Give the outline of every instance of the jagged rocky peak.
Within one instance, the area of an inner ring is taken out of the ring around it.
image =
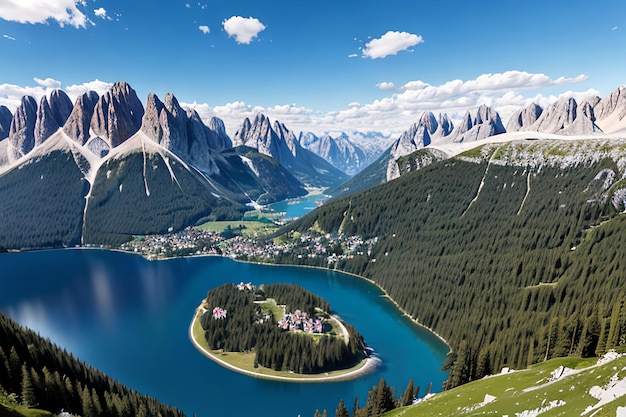
[[[447,114],[445,113],[441,114],[440,112],[438,120],[439,126],[439,131],[438,133],[442,136],[447,136],[453,131],[454,127],[453,123],[452,122],[449,118]]]
[[[189,141],[187,123],[187,113],[180,105],[174,95],[170,93],[166,95],[163,103],[154,93],[150,93],[148,97],[142,123],[142,130],[147,136],[167,149],[184,158],[188,157],[189,147]]]
[[[9,157],[12,160],[16,160],[30,152],[34,148],[35,142],[35,126],[37,118],[37,104],[34,98],[30,96],[23,96],[21,102],[16,110],[10,126],[9,138],[10,144],[12,148]]]
[[[450,136],[454,142],[464,142],[480,140],[496,135],[501,134],[506,132],[498,113],[490,107],[482,104],[476,111],[476,115],[472,117],[470,112],[466,112],[462,122]]]
[[[112,147],[116,147],[128,139],[141,128],[144,109],[134,90],[125,82],[116,82],[107,93],[101,96],[95,106],[93,115],[90,126],[92,130],[95,134],[103,139]]]
[[[287,146],[289,150],[294,157],[297,157],[298,149],[298,141],[294,133],[289,130],[285,125],[277,120],[274,123],[273,129],[276,133],[279,139],[283,141]]]
[[[63,127],[64,132],[72,139],[82,145],[84,145],[90,139],[90,125],[92,117],[93,117],[94,109],[99,97],[95,91],[88,91],[78,97],[68,118]]]
[[[35,146],[41,144],[65,124],[72,111],[72,105],[71,101],[65,92],[59,89],[52,90],[49,101],[45,95],[41,99],[37,111],[37,119],[35,127]]]
[[[0,141],[8,137],[13,116],[9,109],[6,106],[0,105]]]
[[[276,154],[277,149],[276,149],[278,137],[276,133],[272,128],[271,123],[269,118],[262,114],[257,114],[252,122],[247,118],[245,119],[241,128],[236,133],[233,142],[234,146],[238,146],[242,145],[249,146],[256,149],[261,153],[272,156]]]
[[[211,131],[215,133],[213,140],[210,143],[212,149],[220,150],[230,148],[233,144],[231,139],[227,133],[223,120],[217,117],[212,117],[209,121],[208,127]]]
[[[546,108],[538,119],[529,129],[540,132],[570,135],[594,133],[595,132],[601,132],[600,128],[595,124],[595,115],[590,103],[586,102],[580,107],[572,96],[568,98],[561,98]]]
[[[608,96],[600,100],[594,107],[595,116],[599,121],[610,116],[616,111],[618,121],[626,117],[626,86],[621,86],[616,89]]]
[[[518,131],[527,130],[532,124],[536,122],[541,115],[543,111],[542,107],[535,103],[533,103],[517,111],[512,115],[507,123],[506,130],[509,132],[514,132]]]
[[[420,117],[420,122],[428,132],[430,135],[434,134],[439,126],[439,124],[435,116],[432,112],[424,112],[421,118]]]

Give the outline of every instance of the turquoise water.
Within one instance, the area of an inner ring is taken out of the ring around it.
[[[305,196],[293,199],[285,200],[269,205],[270,208],[280,213],[285,213],[285,219],[294,219],[303,216],[316,208],[318,203],[322,203],[329,198],[321,194],[310,194]]]
[[[400,396],[410,378],[414,378],[423,395],[430,381],[437,392],[447,375],[439,370],[447,350],[446,346],[430,333],[412,324],[381,294],[380,290],[362,279],[334,272],[302,268],[269,266],[241,263],[218,257],[183,258],[151,262],[139,256],[117,252],[96,250],[56,250],[5,254],[0,255],[0,311],[49,338],[80,358],[133,388],[183,410],[189,416],[239,415],[312,417],[316,409],[327,409],[332,416],[341,397],[351,408],[356,395],[364,403],[368,391],[383,376],[396,390],[396,396]],[[327,383],[300,384],[260,380],[229,371],[206,358],[193,347],[188,338],[188,328],[195,309],[208,290],[224,283],[241,281],[255,283],[294,282],[326,298],[335,312],[358,329],[381,362],[375,372],[350,381]]]

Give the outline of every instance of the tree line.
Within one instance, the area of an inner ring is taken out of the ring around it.
[[[70,413],[87,417],[99,417],[164,416],[181,417],[185,415],[180,410],[163,404],[155,399],[128,388],[102,372],[82,362],[66,351],[32,331],[19,325],[8,317],[0,313],[0,390],[8,398],[27,407],[35,407],[56,413],[64,410]]]

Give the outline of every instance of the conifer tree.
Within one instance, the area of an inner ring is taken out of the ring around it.
[[[343,399],[340,399],[335,415],[337,417],[350,417],[349,414],[349,413],[345,406]]]
[[[412,404],[415,397],[414,379],[410,379],[409,383],[405,389],[403,397],[401,404],[401,406],[407,406]]]
[[[27,407],[32,407],[38,404],[37,402],[33,385],[30,372],[25,364],[22,367],[22,375],[21,394],[22,404]]]

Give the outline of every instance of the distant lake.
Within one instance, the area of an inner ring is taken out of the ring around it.
[[[302,216],[317,208],[317,204],[325,202],[329,197],[319,193],[311,193],[305,196],[297,198],[285,200],[269,205],[270,208],[279,213],[285,213],[285,219],[294,219]]]
[[[181,409],[189,416],[244,415],[287,417],[313,417],[316,408],[327,409],[329,417],[334,415],[339,399],[343,398],[350,411],[356,395],[363,406],[368,391],[383,376],[396,390],[396,396],[400,396],[411,377],[421,386],[422,396],[431,383],[437,393],[448,374],[439,370],[447,351],[446,346],[432,334],[418,327],[400,313],[378,288],[359,278],[329,271],[304,268],[270,266],[242,263],[219,257],[180,258],[164,261],[148,261],[139,256],[118,252],[90,249],[77,249],[0,254],[0,310],[20,323],[33,329],[128,386]],[[256,284],[267,283],[294,282],[327,299],[336,314],[356,327],[382,362],[375,372],[352,381],[306,384],[267,381],[244,376],[221,367],[198,352],[188,339],[188,328],[196,308],[209,290],[224,283],[241,281]]]

